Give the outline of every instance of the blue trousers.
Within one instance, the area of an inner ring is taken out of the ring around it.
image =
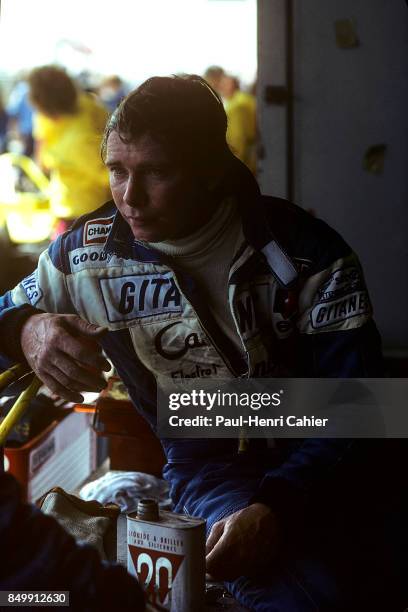
[[[404,493],[377,503],[376,507],[365,507],[350,500],[350,504],[338,505],[336,511],[324,516],[321,510],[329,510],[327,506],[316,510],[314,517],[308,516],[309,527],[303,525],[298,534],[294,534],[292,547],[281,561],[273,567],[266,567],[254,577],[241,577],[225,586],[241,605],[258,612],[403,612],[408,606],[408,525],[408,494]]]
[[[408,549],[408,442],[404,440],[361,440],[350,455],[322,481],[316,482],[304,507],[294,508],[290,517],[281,516],[286,526],[286,544],[280,561],[225,585],[240,604],[256,612],[402,612],[408,608]],[[220,457],[218,463],[213,462],[207,467],[193,462],[180,464],[185,471],[185,490],[194,489],[198,483],[203,494],[195,499],[190,495],[187,507],[181,501],[174,511],[206,517],[209,530],[219,511],[220,500],[228,500],[231,513],[248,505],[259,483],[259,476],[264,468],[262,455],[248,453],[240,458]],[[271,460],[266,454],[265,464]]]

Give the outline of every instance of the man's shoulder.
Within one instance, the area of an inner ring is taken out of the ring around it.
[[[57,238],[50,246],[48,251],[54,266],[66,274],[71,271],[73,258],[82,256],[83,259],[91,256],[92,248],[95,253],[94,257],[104,248],[113,225],[117,210],[113,201],[109,201],[97,209],[78,218],[73,224],[69,230]]]
[[[113,201],[108,201],[100,207],[91,212],[81,216],[73,223],[70,229],[65,235],[65,240],[71,239],[79,246],[86,246],[90,244],[102,243],[106,242],[106,238],[110,231],[117,209]]]
[[[316,217],[300,207],[284,199],[271,196],[261,196],[263,207],[268,224],[273,236],[288,255],[292,258],[299,261],[308,261],[316,271],[335,260],[348,256],[352,250],[339,233],[324,221]]]

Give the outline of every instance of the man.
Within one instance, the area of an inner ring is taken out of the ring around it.
[[[36,157],[41,166],[50,173],[50,207],[56,219],[54,237],[66,230],[76,218],[95,209],[110,196],[108,177],[99,157],[99,143],[107,118],[107,111],[93,96],[79,92],[75,83],[63,69],[56,66],[43,66],[33,70],[28,77],[30,100],[36,112],[33,134],[35,139]]]
[[[118,75],[112,75],[107,77],[103,78],[98,88],[98,95],[100,99],[109,112],[112,113],[129,90],[126,88],[125,84]]]
[[[199,77],[150,78],[122,102],[106,127],[102,150],[109,172],[113,200],[75,223],[71,230],[57,239],[41,257],[36,271],[2,299],[2,327],[10,359],[25,359],[52,391],[78,402],[82,390],[103,388],[102,370],[109,367],[98,347],[99,342],[115,365],[137,407],[154,428],[156,424],[156,381],[162,377],[192,376],[203,368],[216,378],[247,376],[357,377],[381,375],[380,345],[359,262],[346,244],[330,227],[283,200],[261,196],[252,175],[230,152],[225,139],[227,123],[222,103],[213,90]],[[175,440],[161,440],[168,459],[163,475],[169,480],[176,511],[207,518],[207,572],[216,579],[229,581],[229,588],[242,604],[256,610],[348,610],[367,601],[366,589],[353,584],[354,568],[348,557],[355,533],[349,530],[354,520],[343,511],[345,502],[365,488],[368,469],[358,459],[359,451],[347,440],[277,440],[270,450],[262,440],[251,440],[247,450],[238,454],[238,440]],[[348,306],[344,309],[332,308],[340,299]],[[359,565],[361,557],[353,549],[353,561]]]
[[[227,128],[226,139],[228,144],[234,155],[244,162],[255,176],[256,170],[256,101],[254,96],[249,93],[241,91],[238,79],[226,73],[222,67],[218,66],[210,66],[205,70],[204,77],[207,82],[222,98],[224,104],[227,117]]]
[[[9,131],[17,131],[18,135],[22,142],[22,148],[24,155],[32,156],[34,147],[32,131],[33,125],[33,109],[29,100],[29,87],[26,78],[26,74],[22,73],[13,87],[8,100],[6,111],[11,121],[7,127]]]
[[[221,96],[221,84],[222,80],[226,73],[224,69],[221,66],[213,65],[208,67],[205,71],[203,76],[205,80],[210,86],[214,90]]]
[[[228,120],[227,141],[234,154],[255,174],[256,170],[256,100],[254,96],[241,90],[239,80],[235,77],[225,74],[222,78],[219,87],[222,96],[225,101],[225,108]]]

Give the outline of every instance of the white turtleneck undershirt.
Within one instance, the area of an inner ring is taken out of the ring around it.
[[[208,304],[209,308],[217,323],[242,355],[243,347],[234,322],[228,300],[228,280],[230,265],[235,254],[243,241],[242,221],[234,199],[230,198],[223,201],[217,209],[207,224],[192,234],[184,238],[155,243],[149,243],[151,247],[174,259],[178,267],[189,274],[195,280]]]

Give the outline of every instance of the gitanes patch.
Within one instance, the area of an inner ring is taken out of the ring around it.
[[[84,232],[83,241],[84,245],[100,244],[104,244],[106,241],[112,226],[114,217],[113,217],[99,219],[95,219],[87,221],[84,227]]]
[[[347,267],[339,268],[331,274],[329,278],[318,290],[318,301],[321,302],[330,301],[355,292],[364,289],[364,285],[361,273],[357,266],[349,266]]]
[[[134,320],[156,315],[181,312],[181,295],[175,283],[172,273],[147,275],[131,275],[114,278],[101,278],[99,282],[108,319],[111,323]]]
[[[311,323],[313,328],[316,329],[342,323],[344,321],[351,318],[366,315],[371,312],[371,308],[368,295],[366,291],[358,291],[342,298],[332,301],[315,305],[310,314]]]

